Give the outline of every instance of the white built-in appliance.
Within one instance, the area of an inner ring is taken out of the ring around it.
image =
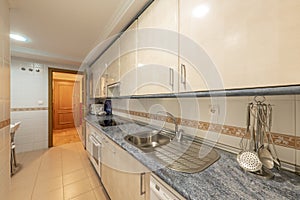
[[[166,186],[157,179],[155,177],[151,176],[150,181],[150,200],[180,200],[180,198],[178,197],[167,188],[167,186]]]
[[[87,134],[86,148],[88,152],[89,158],[99,176],[100,178],[101,176],[101,148],[102,144],[101,142],[101,138],[97,133],[93,132],[91,132],[88,136]]]

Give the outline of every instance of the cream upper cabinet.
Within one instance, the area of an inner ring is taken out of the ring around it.
[[[120,81],[120,39],[117,39],[107,50],[103,55],[106,61],[105,64],[107,68],[105,73],[106,75],[106,79],[107,85],[109,85]]]
[[[138,19],[137,44],[138,51],[137,52],[137,94],[141,95],[145,94],[172,93],[177,91],[178,85],[177,79],[178,73],[178,0],[156,0],[142,13]]]
[[[106,97],[107,95],[107,86],[109,85],[120,81],[120,57],[119,59],[120,51],[120,43],[118,38],[108,49],[107,49],[95,63],[91,66],[91,70],[93,75],[93,91],[94,97]]]
[[[106,97],[106,84],[105,73],[106,69],[105,68],[105,64],[102,58],[100,58],[92,65],[90,70],[91,70],[92,77],[89,78],[93,79],[91,81],[91,95],[89,95],[93,98]]]
[[[299,10],[300,2],[295,0],[289,1],[238,1],[234,0],[222,1],[214,0],[210,1],[194,0],[185,0],[180,2],[179,8],[180,12],[180,64],[186,65],[181,74],[186,77],[187,86],[185,89],[183,83],[180,84],[180,91],[211,89],[222,89],[265,86],[299,84],[300,78],[298,71],[300,64],[300,59],[297,58],[300,53],[300,28],[299,24],[300,14]]]
[[[131,95],[136,94],[137,80],[136,68],[137,64],[137,20],[131,24],[131,26],[121,35],[120,40],[120,95],[123,96]]]

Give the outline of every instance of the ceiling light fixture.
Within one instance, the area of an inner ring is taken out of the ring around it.
[[[195,7],[192,12],[193,16],[197,18],[202,18],[209,12],[210,8],[206,5],[201,5],[196,7]]]
[[[23,36],[16,34],[10,34],[10,38],[18,41],[26,42],[27,40],[27,38]]]

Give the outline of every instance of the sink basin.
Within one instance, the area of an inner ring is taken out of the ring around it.
[[[143,151],[146,152],[150,152],[154,151],[155,148],[160,146],[165,145],[169,143],[171,139],[167,136],[163,135],[160,131],[152,130],[154,131],[146,131],[137,133],[130,135],[125,136],[124,139],[129,143],[137,147]]]

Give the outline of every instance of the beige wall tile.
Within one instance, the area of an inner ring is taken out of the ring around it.
[[[0,121],[4,121],[6,119],[4,115],[4,114],[5,106],[4,108],[5,104],[5,101],[4,100],[0,98]]]
[[[295,121],[296,125],[296,136],[299,137],[300,137],[300,99],[296,101],[296,110],[295,108],[296,115],[296,123]]]
[[[9,85],[10,81],[10,63],[9,65],[10,57],[10,41],[8,36],[9,34],[9,10],[7,1],[0,1],[0,62],[0,112],[1,110],[0,117],[0,121],[6,120],[10,118],[10,114],[9,110],[10,104],[10,89]],[[5,127],[0,129],[0,175],[1,179],[0,180],[0,190],[1,198],[5,199],[9,199],[10,181],[10,132],[9,125]]]
[[[246,118],[247,106],[249,102],[247,97],[229,97],[231,98],[226,98],[226,114],[225,123],[223,124],[234,126],[242,127],[246,127]]]
[[[271,130],[273,132],[285,134],[295,136],[295,125],[296,121],[295,116],[295,109],[296,111],[295,104],[295,98],[294,96],[290,96],[282,97],[279,96],[275,97],[267,97],[268,101],[272,106],[273,110],[273,116],[272,121],[273,121]]]
[[[300,167],[300,150],[296,150],[296,165]]]
[[[290,163],[290,164],[294,164],[296,162],[295,155],[296,157],[296,153],[295,149],[293,149],[281,146],[275,145],[278,155],[279,159],[282,161]]]

